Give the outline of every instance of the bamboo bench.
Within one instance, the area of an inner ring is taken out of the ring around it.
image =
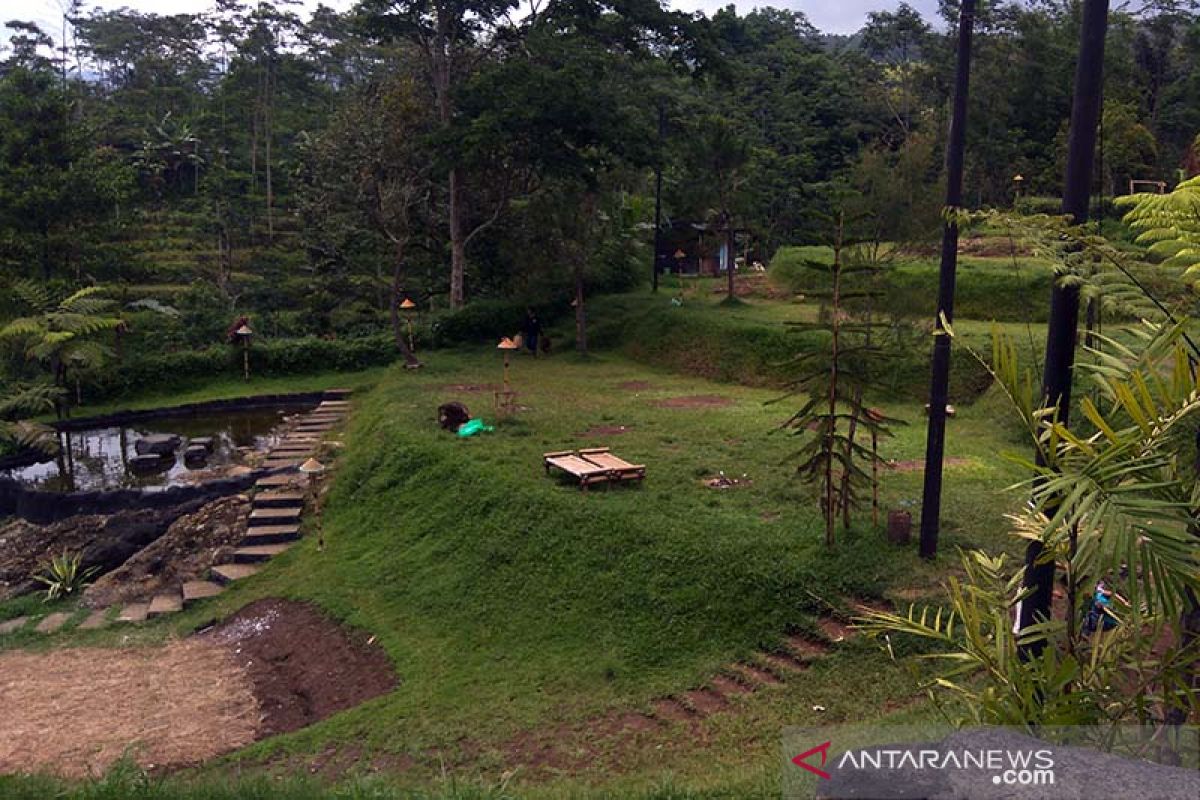
[[[618,482],[624,480],[640,480],[644,478],[646,469],[644,465],[632,464],[612,454],[609,448],[594,448],[577,451],[560,451],[543,454],[543,462],[547,475],[553,467],[571,476],[578,482],[581,489],[586,490],[591,484]]]

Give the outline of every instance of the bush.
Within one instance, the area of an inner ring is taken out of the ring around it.
[[[569,301],[563,300],[532,303],[510,300],[478,300],[434,323],[433,330],[435,342],[438,346],[462,344],[495,343],[501,336],[510,336],[520,331],[528,308],[533,308],[543,326],[547,326],[562,318],[570,308]]]
[[[379,335],[355,339],[327,339],[309,338],[269,340],[254,343],[250,349],[250,369],[252,374],[263,376],[283,376],[329,371],[355,371],[388,364],[397,358],[398,352],[390,336]],[[170,388],[210,379],[219,375],[238,375],[242,369],[242,349],[231,345],[216,345],[201,349],[164,353],[131,360],[111,367],[86,385],[89,397],[114,397],[151,388]]]

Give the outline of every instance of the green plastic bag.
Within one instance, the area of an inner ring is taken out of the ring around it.
[[[460,426],[457,431],[457,436],[465,438],[481,433],[494,431],[494,427],[486,425],[482,419],[476,418],[467,421]]]

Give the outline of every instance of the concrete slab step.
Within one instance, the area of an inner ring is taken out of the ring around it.
[[[233,554],[234,564],[247,564],[264,562],[287,551],[295,543],[288,542],[275,544],[244,546],[235,550]]]
[[[298,520],[302,512],[302,507],[297,507],[279,508],[256,508],[251,511],[250,520],[293,521]]]
[[[343,400],[351,395],[353,390],[341,387],[324,390],[323,395],[324,401],[328,402],[331,400]]]
[[[84,630],[93,630],[105,627],[110,624],[110,620],[108,616],[109,609],[99,609],[94,611],[79,625],[79,629]]]
[[[184,583],[182,587],[182,596],[183,606],[186,608],[194,603],[220,594],[223,590],[223,587],[211,581],[190,581]]]
[[[302,459],[283,457],[278,458],[269,456],[263,463],[262,466],[267,469],[295,469],[302,463]]]
[[[255,494],[253,501],[254,507],[280,507],[303,506],[306,496],[304,492],[284,489],[260,492]]]
[[[118,616],[118,621],[123,622],[137,623],[145,621],[150,606],[150,602],[137,602],[125,605]]]
[[[289,525],[261,525],[248,528],[246,534],[238,546],[252,546],[276,544],[298,540],[301,536],[300,526],[294,524]]]
[[[0,635],[5,635],[14,633],[24,627],[28,620],[28,616],[20,616],[0,623]]]
[[[182,610],[183,606],[182,597],[179,593],[163,593],[156,596],[152,599],[147,612],[148,618],[153,618],[165,615],[176,613]]]
[[[214,566],[210,571],[211,579],[220,585],[227,585],[235,581],[249,577],[257,573],[261,567],[252,565],[231,563]]]
[[[275,458],[300,458],[314,450],[314,446],[310,444],[295,444],[293,445],[280,446],[270,450],[270,457]]]
[[[74,614],[67,612],[54,612],[43,618],[38,624],[35,629],[37,632],[47,634],[57,632]]]
[[[282,487],[286,487],[299,484],[300,476],[296,474],[281,474],[263,477],[256,481],[255,486],[258,489],[277,489]]]

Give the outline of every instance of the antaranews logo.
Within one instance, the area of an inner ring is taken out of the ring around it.
[[[1010,786],[1038,786],[1053,785],[1055,781],[1053,752],[1048,749],[918,749],[902,747],[877,747],[846,750],[831,768],[839,770],[850,769],[858,771],[942,770],[977,771],[990,774],[991,784]],[[791,760],[793,764],[825,780],[831,779],[832,775],[824,769],[829,760],[832,739],[794,756]],[[820,759],[819,767],[809,762],[819,755]]]
[[[820,754],[820,766],[824,767],[828,758],[828,752],[831,746],[831,741],[827,741],[822,744],[812,748],[792,758],[792,763],[826,780],[830,779],[831,775],[827,772],[812,765],[806,762],[808,758],[818,753]]]

